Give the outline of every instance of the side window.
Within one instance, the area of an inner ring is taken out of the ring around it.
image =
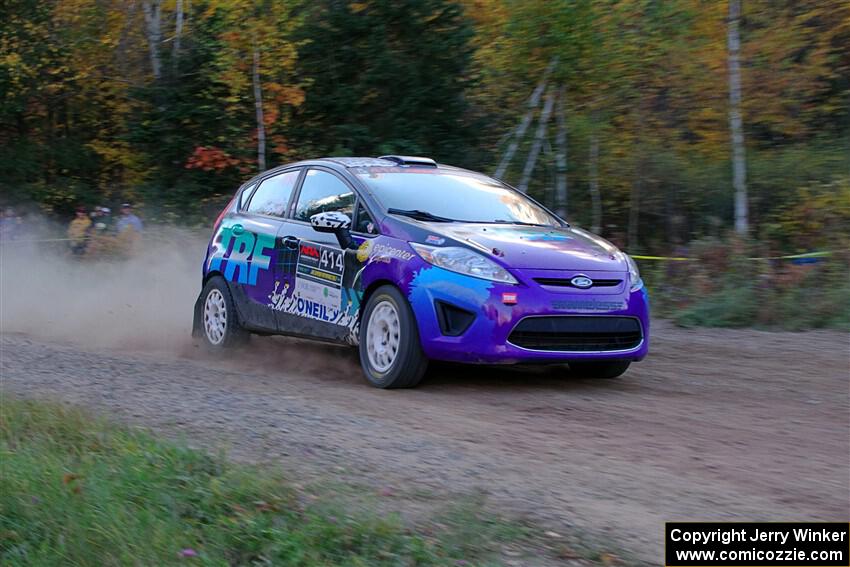
[[[240,211],[245,209],[247,202],[248,198],[250,197],[251,193],[256,185],[256,183],[253,183],[248,186],[240,193],[239,200],[238,208]]]
[[[377,226],[369,213],[361,203],[360,202],[357,207],[356,216],[353,223],[353,231],[368,234],[378,234]]]
[[[333,174],[322,170],[309,169],[304,179],[296,207],[294,219],[309,222],[311,216],[321,212],[341,212],[352,216],[356,195],[343,181]]]
[[[248,205],[247,212],[281,217],[285,216],[287,206],[299,175],[299,170],[290,171],[265,179],[255,192]]]

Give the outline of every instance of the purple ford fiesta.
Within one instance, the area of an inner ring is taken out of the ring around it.
[[[195,305],[194,334],[212,348],[225,348],[244,341],[250,333],[289,335],[358,346],[364,375],[375,386],[383,388],[412,387],[422,378],[429,360],[495,364],[510,363],[568,363],[572,372],[586,377],[613,378],[647,355],[649,339],[648,297],[634,261],[605,240],[566,223],[527,196],[488,176],[418,157],[386,156],[379,158],[328,158],[294,163],[267,171],[244,184],[217,220],[203,266],[203,288]]]

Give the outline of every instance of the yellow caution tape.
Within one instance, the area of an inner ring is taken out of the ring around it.
[[[822,251],[820,252],[813,252],[791,255],[764,257],[749,257],[748,260],[772,260],[795,259],[816,258],[832,256],[832,251]],[[665,261],[692,261],[696,258],[682,257],[645,256],[643,255],[630,255],[633,259],[640,260]]]
[[[672,257],[652,256],[634,255],[630,255],[633,259],[640,260],[648,260],[685,261],[689,261],[693,258],[681,257]]]

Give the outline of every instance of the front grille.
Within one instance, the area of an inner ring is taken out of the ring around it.
[[[572,283],[570,278],[537,277],[533,279],[541,285],[557,287],[575,287]],[[619,285],[623,281],[619,279],[592,279],[593,284],[592,287],[614,287]]]
[[[642,333],[640,324],[637,319],[628,317],[592,316],[547,316],[545,317],[530,317],[520,321],[509,336],[509,342],[520,347],[533,350],[575,352],[589,352],[626,350],[637,347],[642,342]]]

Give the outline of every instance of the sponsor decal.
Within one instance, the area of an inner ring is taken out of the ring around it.
[[[558,242],[571,240],[574,239],[570,236],[554,232],[547,232],[545,233],[531,233],[524,236],[521,238],[533,242],[541,241],[539,242],[551,242],[549,241]]]
[[[487,233],[494,232],[497,236],[506,240],[522,240],[530,242],[559,242],[573,240],[573,237],[562,233],[554,229],[550,230],[541,230],[540,228],[520,226],[512,227],[487,227]]]
[[[562,310],[580,310],[603,311],[617,311],[626,309],[625,302],[616,300],[608,301],[593,299],[581,299],[579,300],[558,300],[552,302],[552,308]]]
[[[404,261],[410,260],[414,255],[412,252],[403,250],[386,244],[376,243],[372,240],[366,239],[359,247],[356,255],[358,262],[374,261],[388,263],[393,259],[398,259]]]
[[[403,250],[389,245],[377,243],[372,246],[370,257],[370,260],[375,261],[379,261],[389,263],[391,259],[396,259],[404,261],[409,261],[414,255],[412,252]]]
[[[331,314],[335,316],[341,305],[341,292],[344,270],[343,251],[337,248],[311,243],[301,242],[298,261],[296,268],[296,276],[295,293],[299,301],[303,301],[297,311],[307,317],[325,320],[333,320],[328,318]]]
[[[356,343],[359,310],[362,293],[350,288],[344,287],[343,280],[346,271],[344,252],[337,248],[310,242],[301,242],[298,251],[298,258],[295,264],[294,287],[287,280],[281,287],[281,282],[277,281],[273,292],[268,296],[269,308],[289,314],[347,327],[351,330],[350,342]]]
[[[209,271],[221,271],[228,281],[235,281],[241,284],[256,285],[259,270],[268,270],[271,263],[271,257],[266,250],[274,249],[275,239],[272,235],[260,233],[243,232],[235,236],[231,226],[224,226],[220,232],[220,242],[215,248],[210,256],[209,265]],[[225,258],[229,249],[229,255]]]
[[[437,245],[441,245],[445,243],[445,238],[440,237],[435,235],[428,235],[426,238],[426,243],[429,244]]]
[[[517,293],[513,292],[503,292],[502,295],[502,302],[507,305],[513,305],[517,303]]]
[[[356,255],[358,261],[362,263],[367,261],[370,255],[373,241],[369,239],[365,239],[358,249]]]

